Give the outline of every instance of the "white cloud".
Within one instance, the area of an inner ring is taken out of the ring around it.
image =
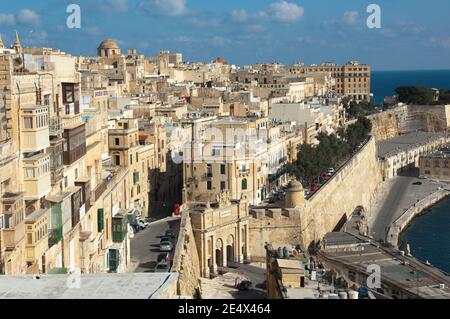
[[[257,33],[265,31],[265,29],[263,25],[258,24],[254,24],[246,27],[246,31],[252,33]]]
[[[249,18],[249,16],[246,10],[244,9],[236,9],[238,10],[233,10],[231,13],[233,20],[240,22],[244,22],[248,20]]]
[[[48,35],[46,31],[37,31],[39,32],[30,31],[24,38],[24,42],[25,42],[30,46],[38,47],[42,46],[46,46],[48,42]]]
[[[116,12],[123,13],[128,11],[128,0],[103,0],[99,3],[99,7],[101,11],[108,12]]]
[[[6,14],[0,13],[0,25],[3,26],[11,26],[15,24],[16,20],[14,15],[12,14]]]
[[[40,24],[40,16],[35,11],[28,9],[22,9],[19,13],[17,18],[20,23],[33,26],[36,26]]]
[[[304,14],[304,8],[297,5],[298,4],[288,2],[283,0],[278,2],[270,4],[265,13],[267,16],[272,17],[273,20],[281,22],[294,22],[302,18]]]
[[[432,38],[431,36],[430,43],[435,47],[437,47],[446,49],[450,49],[450,36],[438,37],[433,36]]]
[[[344,15],[343,20],[345,24],[350,25],[354,25],[356,24],[358,20],[359,14],[357,11],[348,11],[344,13]]]
[[[170,16],[181,16],[186,15],[189,11],[187,7],[187,0],[153,0],[149,1],[141,1],[140,6],[150,13],[161,15]]]
[[[216,46],[224,46],[229,45],[233,42],[229,39],[221,36],[215,36],[211,39],[211,43]]]
[[[188,36],[184,36],[182,35],[177,37],[173,40],[178,43],[182,43],[186,44],[191,43],[193,42],[193,38],[192,38]]]

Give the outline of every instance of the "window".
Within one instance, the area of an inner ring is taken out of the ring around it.
[[[44,94],[44,104],[45,106],[49,106],[50,104],[50,94],[46,94],[45,96]]]
[[[136,162],[140,161],[139,160],[139,156],[137,151],[136,153]]]
[[[121,165],[120,160],[120,155],[116,155],[115,158],[115,165],[120,166]]]
[[[207,188],[208,190],[212,190],[212,182],[211,181],[207,181]]]
[[[226,167],[223,163],[221,166],[221,174],[224,175],[226,174]]]
[[[63,99],[63,103],[71,103],[75,102],[75,98],[74,100],[75,94],[75,86],[72,84],[67,85],[67,84],[63,85],[62,89]]]
[[[35,178],[35,176],[34,169],[32,168],[26,168],[25,170],[25,174],[27,178]]]
[[[130,154],[130,165],[134,163],[133,162],[132,154]]]
[[[242,181],[242,190],[247,190],[247,180],[245,177]]]
[[[119,146],[120,144],[120,139],[119,138],[115,138],[115,146]]]
[[[212,156],[220,156],[220,149],[213,149],[212,152]]]
[[[220,186],[222,191],[226,189],[226,182],[223,181],[222,180],[220,185],[222,186]]]
[[[75,168],[75,178],[77,181],[78,177],[78,170],[79,169]]]
[[[33,118],[31,117],[24,117],[24,128],[28,129],[32,129],[33,127]]]
[[[66,189],[68,186],[68,178],[66,175],[64,178],[64,183]]]

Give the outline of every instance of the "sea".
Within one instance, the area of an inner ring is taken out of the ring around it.
[[[450,198],[447,198],[433,207],[425,214],[414,219],[409,227],[405,230],[400,239],[401,247],[405,248],[406,244],[410,244],[412,255],[420,260],[429,262],[438,268],[450,274]],[[450,70],[422,70],[418,71],[372,71],[372,91],[376,103],[383,103],[384,97],[395,95],[395,89],[400,86],[423,86],[432,88],[445,89],[450,90]]]
[[[396,95],[395,90],[398,86],[423,86],[432,88],[445,89],[450,90],[450,70],[420,70],[418,71],[372,71],[372,92],[374,95],[374,101],[377,103],[381,103],[384,101],[384,97]]]
[[[434,266],[450,274],[450,198],[447,198],[433,207],[430,211],[414,219],[410,226],[402,233],[400,240],[400,246],[403,251],[408,243],[411,248],[411,254],[418,259],[425,262],[428,261]]]

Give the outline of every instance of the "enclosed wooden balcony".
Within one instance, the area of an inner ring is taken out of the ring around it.
[[[40,199],[46,195],[51,191],[51,183],[50,160],[50,154],[40,153],[24,159],[23,158],[24,179],[24,184],[25,200],[36,200]]]
[[[27,216],[25,222],[26,243],[25,247],[26,249],[26,253],[25,258],[26,262],[31,263],[37,262],[41,256],[45,254],[49,247],[48,242],[48,225],[47,223],[49,214],[49,210],[40,209]]]
[[[30,105],[26,106],[22,106],[20,111],[21,117],[21,121],[20,125],[21,129],[20,141],[21,147],[21,151],[26,153],[29,152],[38,152],[50,146],[49,137],[49,115],[47,106],[35,105]]]

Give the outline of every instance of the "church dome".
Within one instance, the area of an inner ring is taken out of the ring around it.
[[[101,42],[98,48],[99,49],[119,49],[119,47],[117,43],[114,40],[110,39],[106,39]]]
[[[107,39],[102,41],[97,49],[98,53],[98,56],[103,57],[109,57],[118,56],[121,54],[119,45],[113,40],[111,39]]]

